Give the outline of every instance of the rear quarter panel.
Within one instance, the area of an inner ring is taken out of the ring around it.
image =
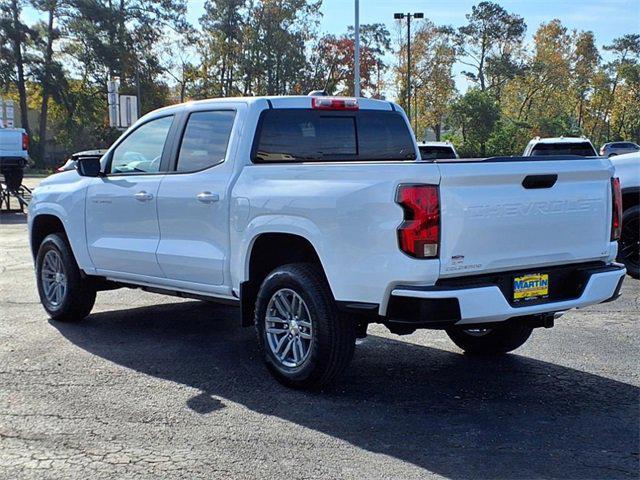
[[[231,218],[231,271],[234,290],[248,277],[249,256],[253,242],[262,233],[276,232],[297,234],[309,240],[318,254],[335,298],[340,301],[353,301],[381,303],[394,284],[432,284],[438,278],[439,260],[416,260],[399,251],[396,230],[403,218],[403,211],[394,201],[398,184],[407,183],[439,184],[439,169],[436,164],[419,162],[373,163],[348,163],[265,164],[245,166],[234,188],[234,201]]]

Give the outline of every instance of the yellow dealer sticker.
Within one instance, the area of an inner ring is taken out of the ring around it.
[[[531,274],[514,278],[514,300],[530,299],[548,296],[549,288],[549,278],[548,274]]]

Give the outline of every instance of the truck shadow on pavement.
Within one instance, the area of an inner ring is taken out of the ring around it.
[[[87,351],[138,372],[197,388],[202,392],[187,402],[189,407],[202,415],[213,415],[229,401],[236,402],[256,412],[277,417],[342,440],[360,448],[400,459],[449,478],[637,478],[639,434],[638,410],[639,388],[585,372],[512,354],[498,359],[483,359],[374,336],[358,348],[347,377],[327,391],[315,393],[292,391],[276,383],[262,365],[252,329],[240,329],[237,309],[200,302],[185,302],[94,314],[81,325],[52,323],[68,340]]]

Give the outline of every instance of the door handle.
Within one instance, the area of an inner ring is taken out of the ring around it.
[[[525,189],[542,189],[551,188],[556,182],[558,178],[558,174],[546,174],[542,175],[529,175],[524,178],[522,185]]]
[[[208,191],[204,191],[196,195],[197,200],[202,203],[213,203],[218,201],[219,199],[219,195]]]
[[[134,193],[134,198],[137,200],[142,202],[152,200],[154,195],[145,191],[141,191],[135,194]]]

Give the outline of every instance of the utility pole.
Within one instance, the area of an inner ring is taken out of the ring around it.
[[[407,115],[410,120],[411,117],[411,49],[410,45],[411,41],[411,18],[420,19],[424,18],[424,14],[420,11],[415,13],[394,13],[394,19],[398,20],[407,19],[407,68],[406,91],[406,99]]]
[[[140,84],[139,67],[139,62],[137,62],[136,65],[135,77],[136,79],[136,94],[137,92],[136,98],[138,117],[142,116],[141,107],[141,88]]]
[[[417,139],[418,135],[418,91],[419,87],[416,85],[414,85],[414,131]]]
[[[355,47],[354,70],[354,96],[357,98],[361,96],[360,81],[360,35],[359,12],[359,0],[355,0],[355,26],[354,30],[355,34]]]

